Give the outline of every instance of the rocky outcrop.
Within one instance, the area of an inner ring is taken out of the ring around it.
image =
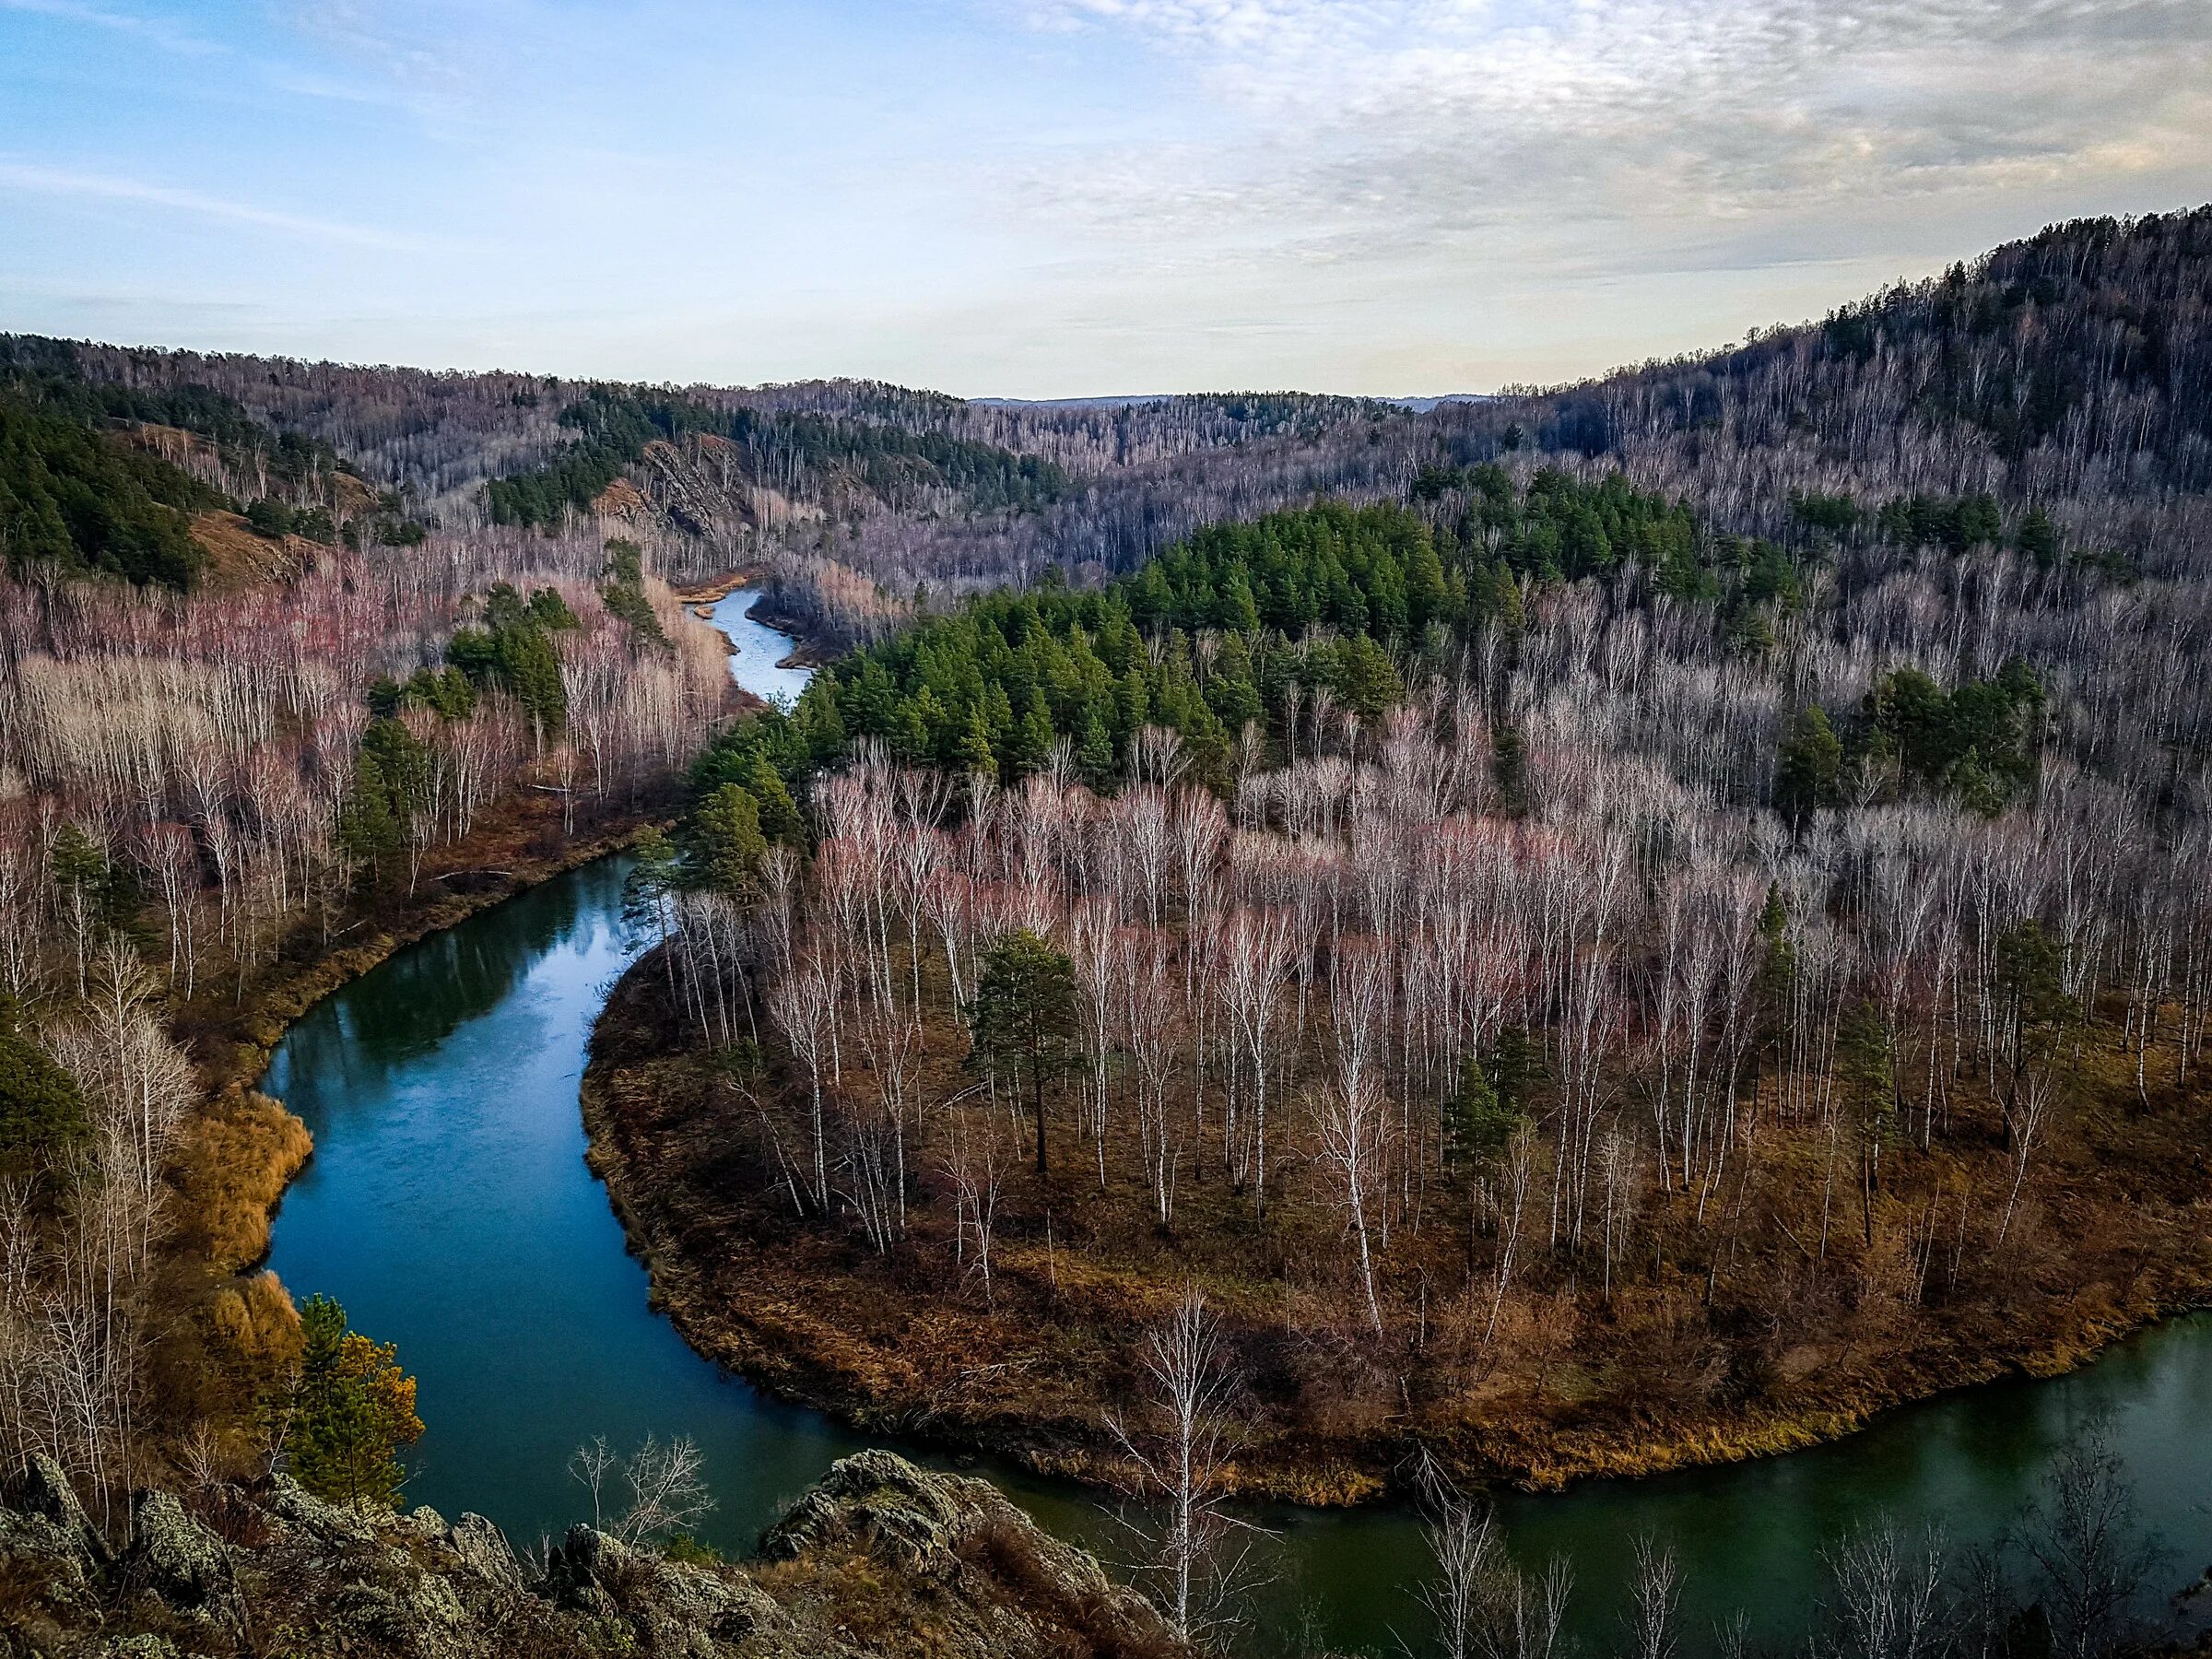
[[[123,1547],[112,1553],[59,1470],[41,1461],[0,1495],[0,1654],[79,1656],[390,1655],[396,1659],[652,1655],[678,1659],[1073,1659],[1111,1653],[1131,1659],[1183,1653],[1143,1598],[1112,1584],[1091,1558],[1042,1534],[986,1482],[930,1473],[888,1453],[843,1460],[769,1533],[757,1561],[733,1567],[677,1559],[578,1525],[539,1562],[519,1558],[497,1526],[477,1515],[364,1513],[318,1500],[282,1477],[251,1487],[135,1495]]]

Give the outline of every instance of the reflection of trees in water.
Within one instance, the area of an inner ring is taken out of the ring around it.
[[[407,948],[339,992],[291,1028],[281,1044],[265,1086],[298,1110],[335,1108],[448,1041],[464,1024],[492,1012],[515,993],[526,977],[553,953],[619,924],[625,859],[599,861],[533,889]]]

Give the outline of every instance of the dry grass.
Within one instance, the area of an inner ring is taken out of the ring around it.
[[[1609,1297],[1570,1260],[1537,1248],[1493,1335],[1479,1249],[1471,1262],[1464,1201],[1436,1189],[1427,1227],[1395,1231],[1383,1263],[1393,1291],[1383,1339],[1361,1329],[1343,1272],[1341,1236],[1315,1171],[1286,1158],[1265,1227],[1215,1173],[1185,1184],[1171,1234],[1152,1225],[1132,1182],[1101,1193],[1072,1133],[1057,1145],[1055,1178],[1041,1191],[1025,1169],[1007,1183],[994,1304],[957,1267],[941,1178],[923,1155],[908,1243],[881,1258],[839,1229],[798,1221],[768,1176],[755,1115],[687,1046],[657,1004],[655,967],[641,965],[618,990],[598,1029],[584,1089],[594,1159],[653,1274],[656,1298],[695,1346],[768,1386],[869,1428],[982,1445],[1050,1473],[1112,1485],[1121,1471],[1100,1419],[1130,1403],[1135,1342],[1187,1277],[1204,1286],[1251,1381],[1252,1423],[1235,1474],[1245,1492],[1321,1506],[1363,1502],[1389,1490],[1409,1452],[1426,1446],[1463,1476],[1538,1488],[1771,1454],[1846,1434],[1888,1406],[2009,1374],[2061,1371],[2145,1324],[2212,1295],[2212,1200],[2206,1197],[2206,1099],[2169,1089],[2140,1110],[2116,1055],[2087,1049],[2074,1089],[2083,1105],[2051,1147],[2005,1252],[1974,1252],[1956,1281],[1917,1288],[1902,1241],[1930,1193],[1987,1191],[2005,1157],[1963,1084],[1954,1149],[1898,1155],[1869,1249],[1848,1186],[1819,1265],[1790,1240],[1818,1238],[1818,1219],[1786,1206],[1819,1191],[1806,1137],[1763,1129],[1754,1154],[1739,1253],[1708,1277],[1699,1258],[1720,1235],[1684,1195],[1658,1199],[1641,1229],[1639,1263]],[[962,1082],[948,1070],[930,1080],[939,1097]]]
[[[288,1293],[274,1273],[261,1272],[218,1288],[208,1304],[208,1322],[218,1341],[254,1374],[275,1374],[298,1360],[301,1343],[300,1315]]]
[[[276,1101],[260,1093],[236,1092],[218,1100],[199,1117],[181,1160],[177,1177],[184,1221],[179,1242],[221,1274],[239,1274],[261,1260],[267,1251],[272,1213],[283,1192],[312,1152],[312,1139],[304,1124]]]
[[[202,579],[206,590],[227,592],[281,582],[300,573],[315,545],[293,535],[269,540],[254,533],[241,515],[214,509],[192,515],[191,535],[208,557]]]

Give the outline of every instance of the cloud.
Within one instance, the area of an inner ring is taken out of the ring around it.
[[[1525,243],[1633,231],[1617,253],[1682,248],[1756,221],[1813,226],[1824,214],[1916,212],[1915,204],[2151,175],[2180,178],[2212,160],[2212,8],[2200,0],[1030,0],[1019,21],[1057,35],[1111,34],[1155,52],[1228,126],[1226,141],[1067,148],[1003,176],[1003,209],[1040,224],[1176,249],[1193,265],[1265,254],[1318,262],[1475,245],[1509,232]]]
[[[219,55],[227,50],[221,44],[203,38],[163,18],[78,3],[75,0],[0,0],[0,9],[135,36],[167,50],[188,55]]]
[[[53,167],[34,162],[0,159],[0,191],[48,196],[65,200],[110,202],[152,206],[200,218],[273,230],[297,238],[360,247],[399,248],[416,245],[410,239],[372,229],[241,203],[199,192],[133,179]]]

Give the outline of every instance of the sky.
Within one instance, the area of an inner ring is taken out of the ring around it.
[[[2169,210],[2212,200],[2212,0],[848,0],[719,5],[597,0],[0,0],[0,328],[139,344],[635,380],[742,383],[850,374],[980,395],[1049,397],[1240,388],[1415,395],[1556,382],[1797,321],[2068,216]]]

